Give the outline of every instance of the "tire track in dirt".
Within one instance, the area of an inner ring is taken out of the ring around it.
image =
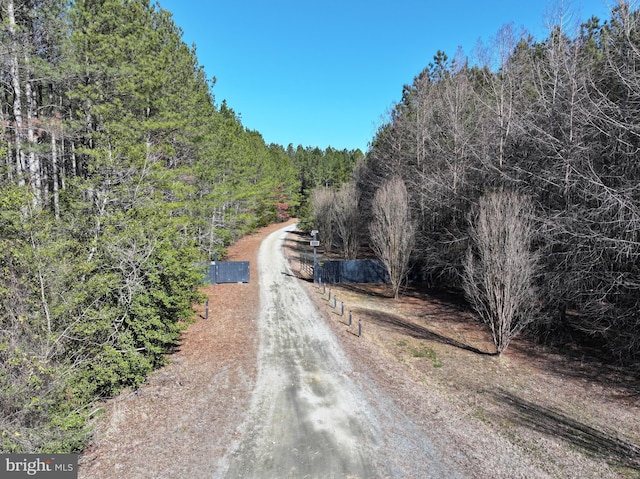
[[[290,225],[272,234],[264,240],[258,255],[260,282],[261,313],[259,323],[260,337],[258,361],[258,377],[247,416],[239,432],[239,438],[220,463],[216,477],[245,478],[362,477],[404,477],[392,457],[416,453],[430,464],[422,477],[463,477],[447,467],[426,437],[414,429],[412,424],[393,402],[381,397],[379,391],[365,391],[350,378],[351,365],[335,337],[292,273],[282,253],[282,243],[287,232],[295,228]],[[384,411],[377,411],[366,398],[375,396],[377,405],[384,405]],[[420,436],[419,444],[408,445],[406,436]],[[403,433],[389,436],[384,433],[393,429]]]

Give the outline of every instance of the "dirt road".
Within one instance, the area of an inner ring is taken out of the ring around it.
[[[202,288],[210,303],[210,318],[205,320],[204,305],[194,305],[200,319],[189,325],[169,363],[149,376],[146,383],[103,403],[92,440],[79,459],[79,479],[320,478],[408,478],[547,479],[557,477],[576,479],[637,477],[636,468],[620,451],[620,445],[637,444],[637,399],[625,400],[636,383],[633,377],[611,373],[591,381],[602,372],[602,366],[572,362],[523,343],[500,360],[440,341],[449,337],[482,348],[486,333],[435,297],[405,297],[398,302],[376,289],[334,288],[364,326],[363,338],[355,335],[357,322],[350,327],[320,287],[291,276],[288,260],[300,276],[299,254],[309,249],[307,237],[298,233],[287,234],[281,225],[269,225],[229,246],[228,260],[250,260],[252,283],[210,285]],[[614,459],[630,466],[623,470],[608,464]]]
[[[449,466],[422,431],[415,430],[415,426],[394,403],[363,378],[353,377],[350,362],[313,304],[292,274],[281,248],[285,235],[295,226],[289,226],[269,235],[262,244],[258,255],[261,309],[259,325],[258,379],[252,396],[250,409],[240,430],[238,439],[220,461],[216,477],[239,478],[298,478],[449,477],[464,477]]]

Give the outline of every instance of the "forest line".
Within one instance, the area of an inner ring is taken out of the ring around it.
[[[372,246],[388,267],[396,296],[410,274],[414,285],[452,289],[462,293],[491,330],[498,354],[504,350],[513,336],[524,331],[541,342],[563,346],[574,341],[591,346],[610,361],[635,365],[640,354],[640,173],[639,166],[640,84],[640,14],[629,2],[621,1],[610,11],[611,18],[569,22],[573,12],[562,11],[547,38],[539,40],[506,24],[472,59],[460,49],[453,58],[438,50],[431,63],[403,88],[402,96],[377,132],[364,161],[357,164],[352,181],[338,189],[318,188],[312,196],[318,229],[324,242],[347,258],[354,258],[363,245]]]

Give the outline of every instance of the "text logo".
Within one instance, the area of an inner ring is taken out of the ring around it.
[[[6,454],[0,456],[0,477],[9,479],[28,478],[69,479],[77,479],[77,475],[78,455],[74,454]]]

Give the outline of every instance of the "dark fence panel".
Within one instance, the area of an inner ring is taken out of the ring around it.
[[[314,277],[316,282],[321,281],[325,283],[388,283],[389,279],[386,269],[381,261],[377,260],[323,260],[318,262]]]
[[[208,267],[206,277],[204,282],[208,284],[231,283],[248,283],[250,278],[249,271],[249,261],[228,262],[224,261],[216,261]]]

